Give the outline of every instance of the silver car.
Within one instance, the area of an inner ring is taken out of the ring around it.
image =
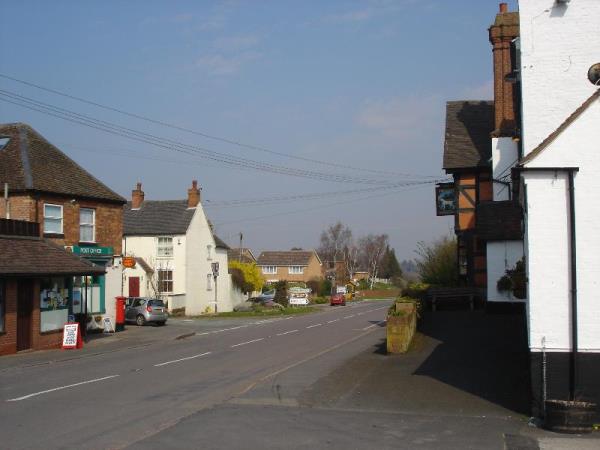
[[[128,297],[126,303],[126,309],[125,318],[126,322],[135,322],[138,326],[142,326],[147,323],[155,323],[160,326],[164,325],[168,318],[168,313],[163,301],[159,299],[136,297]]]

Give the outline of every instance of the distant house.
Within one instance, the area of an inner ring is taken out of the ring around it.
[[[103,269],[91,276],[57,277],[47,277],[40,280],[39,288],[41,293],[38,298],[42,333],[61,330],[68,314],[75,314],[90,328],[103,327],[102,317],[109,316],[115,324],[115,297],[121,294],[121,254],[123,205],[127,201],[80,166],[31,127],[25,123],[0,124],[0,186],[8,185],[8,199],[0,199],[0,217],[39,223],[39,236],[86,259]],[[84,316],[93,316],[96,320],[84,321]],[[54,307],[60,302],[61,313]],[[68,301],[64,301],[64,293],[68,293]]]
[[[267,282],[274,282],[283,280],[290,281],[301,281],[305,282],[317,279],[322,279],[322,263],[316,251],[312,250],[308,251],[300,250],[291,250],[289,251],[266,251],[261,253],[258,258],[257,263],[261,270]]]
[[[243,295],[232,286],[231,277],[228,273],[228,246],[214,234],[202,207],[199,189],[195,180],[188,192],[188,198],[183,200],[147,201],[140,182],[132,193],[132,200],[124,207],[124,230],[123,247],[125,255],[135,257],[136,267],[125,270],[124,278],[125,282],[124,291],[126,296],[159,296],[167,302],[170,310],[184,308],[187,315],[198,315],[215,310],[215,286],[213,274],[213,263],[219,263],[219,274],[217,280],[217,311],[231,311],[234,305],[243,301]]]
[[[255,263],[257,261],[252,252],[249,248],[230,248],[228,251],[228,255],[229,261],[239,261],[243,263]]]

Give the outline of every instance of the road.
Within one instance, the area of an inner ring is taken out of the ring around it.
[[[384,320],[389,301],[371,301],[330,309],[315,314],[263,320],[231,321],[231,325],[223,328],[208,327],[185,339],[171,339],[153,344],[104,352],[81,358],[74,357],[52,363],[19,365],[0,368],[0,448],[123,448],[135,445],[146,447],[167,438],[166,446],[186,448],[197,446],[178,431],[188,418],[213,411],[217,406],[237,408],[244,404],[253,407],[271,406],[298,407],[300,395],[313,384],[350,358],[376,345],[384,335]],[[262,447],[279,448],[286,436],[274,418],[272,426],[273,441]],[[206,448],[229,448],[236,443],[216,440],[202,444]],[[240,448],[246,443],[233,422],[229,434],[238,436]],[[310,437],[309,426],[306,437]]]

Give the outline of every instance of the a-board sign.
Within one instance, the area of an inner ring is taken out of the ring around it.
[[[104,323],[104,328],[103,332],[106,333],[110,333],[115,331],[114,326],[113,328],[112,322],[110,317],[104,317],[103,321]]]
[[[81,348],[83,345],[81,336],[81,332],[79,327],[79,323],[68,323],[64,325],[63,334],[63,341],[62,348],[65,349]]]

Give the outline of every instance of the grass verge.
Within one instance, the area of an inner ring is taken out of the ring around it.
[[[224,312],[215,314],[198,316],[193,316],[193,318],[204,319],[222,318],[247,317],[273,317],[291,315],[308,314],[316,311],[319,309],[312,307],[288,307],[281,309],[256,309],[252,311],[238,311]]]

